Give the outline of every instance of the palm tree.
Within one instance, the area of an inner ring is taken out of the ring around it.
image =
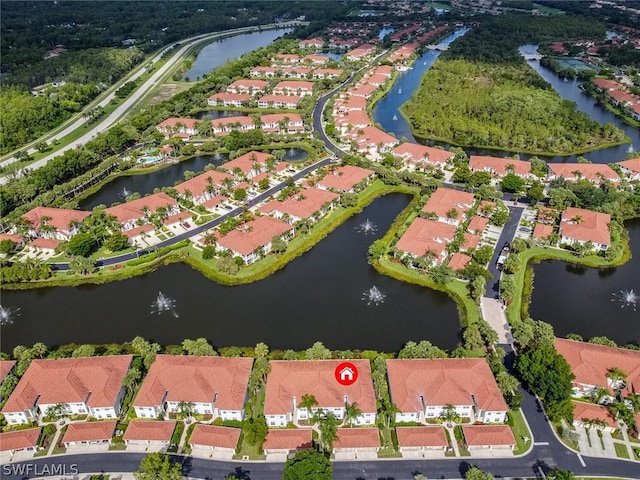
[[[444,410],[442,411],[441,418],[442,418],[444,422],[450,423],[458,421],[460,418],[456,410],[454,405],[449,404],[444,407]]]
[[[319,405],[315,397],[316,396],[306,394],[302,396],[302,399],[297,408],[305,409],[309,418],[313,417],[312,416],[312,407]]]
[[[320,433],[320,442],[321,450],[324,451],[332,452],[334,441],[338,438],[337,434],[337,430],[340,424],[339,420],[335,416],[332,412],[325,412],[319,409],[314,416],[314,422],[318,424],[318,429]]]
[[[345,402],[345,408],[344,423],[348,424],[350,428],[353,426],[353,422],[358,420],[357,419],[362,415],[362,411],[358,407],[356,402],[351,403]]]
[[[448,218],[453,219],[457,219],[459,215],[458,211],[454,208],[452,208],[446,212],[447,219]]]
[[[195,406],[193,402],[180,401],[177,406],[177,415],[176,413],[177,418],[183,420],[188,418],[192,416],[195,412]]]
[[[547,477],[548,478],[552,480],[573,480],[576,478],[572,471],[565,470],[556,468],[550,472],[549,473]]]
[[[607,389],[603,387],[599,387],[594,389],[591,393],[590,397],[593,402],[597,404],[601,404],[600,403],[603,399],[609,395],[609,393]]]
[[[67,412],[67,408],[65,404],[61,403],[58,403],[51,406],[46,410],[45,415],[47,417],[56,420],[64,416]]]
[[[611,382],[612,387],[618,391],[626,386],[627,375],[624,371],[617,367],[612,367],[608,369],[606,376]]]
[[[401,413],[399,409],[396,404],[392,402],[388,403],[384,402],[381,414],[382,420],[385,427],[389,428],[391,424],[395,421],[397,413]]]

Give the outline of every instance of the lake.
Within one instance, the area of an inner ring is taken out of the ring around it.
[[[259,32],[254,32],[230,37],[208,44],[199,51],[196,58],[191,67],[183,76],[183,80],[197,81],[216,68],[239,57],[244,54],[267,45],[283,35],[292,31],[292,29],[279,29],[277,30],[267,30]]]
[[[267,279],[244,286],[225,287],[211,281],[185,264],[171,264],[146,275],[107,284],[3,292],[3,306],[21,309],[13,323],[2,328],[2,350],[8,352],[17,344],[32,344],[40,340],[46,344],[123,342],[140,335],[163,344],[176,344],[185,338],[208,337],[216,346],[251,345],[263,341],[273,348],[305,349],[320,339],[331,349],[374,349],[382,351],[397,351],[406,341],[426,339],[443,348],[454,348],[458,342],[459,326],[456,304],[446,294],[418,286],[404,283],[378,273],[367,263],[367,251],[372,242],[386,232],[395,218],[408,204],[410,197],[402,194],[391,194],[380,198],[350,219],[312,249]],[[176,318],[168,312],[159,315],[151,312],[151,305],[160,291],[175,301]],[[385,295],[384,303],[369,306],[362,295],[375,285]],[[377,234],[367,236],[356,228],[368,219],[377,225]]]

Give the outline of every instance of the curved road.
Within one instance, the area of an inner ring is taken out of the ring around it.
[[[434,460],[387,460],[337,461],[333,463],[334,478],[340,480],[374,480],[378,479],[413,480],[415,473],[421,473],[430,478],[462,478],[470,466],[474,465],[498,477],[540,477],[556,467],[569,470],[580,476],[602,476],[624,478],[640,478],[640,463],[615,459],[587,457],[582,457],[568,449],[558,440],[536,398],[528,392],[523,390],[522,410],[531,429],[533,446],[527,455],[511,458],[454,458]],[[145,453],[115,452],[59,455],[3,465],[0,474],[3,479],[12,480],[37,478],[44,472],[58,471],[66,474],[128,472],[136,471]],[[201,479],[224,479],[231,473],[240,478],[259,480],[278,480],[282,479],[283,463],[219,461],[174,455],[174,460],[182,463],[184,476]],[[343,154],[326,135],[322,126],[322,113],[328,99],[341,88],[353,81],[353,75],[342,84],[320,98],[313,113],[313,125],[328,149],[338,156]],[[241,212],[240,207],[195,229],[158,244],[156,248],[168,245],[202,232]],[[245,206],[250,207],[282,189],[287,183],[283,182],[247,202]],[[333,157],[327,157],[295,174],[293,178],[301,178],[318,167],[331,163]],[[507,353],[505,364],[510,371],[515,354],[510,345],[500,345]],[[137,254],[128,254],[102,261],[107,265],[134,258]],[[65,268],[67,264],[57,264],[58,268]]]
[[[301,22],[286,22],[288,23],[272,24],[239,28],[220,32],[203,34],[171,44],[149,61],[154,64],[161,59],[163,54],[177,45],[181,45],[186,42],[178,51],[142,85],[138,88],[127,98],[108,116],[75,141],[31,164],[26,167],[32,170],[45,165],[49,160],[62,154],[67,151],[85,143],[120,120],[149,90],[155,86],[165,73],[176,65],[194,45],[205,40],[212,40],[221,36],[246,33],[261,29],[287,28],[298,24]],[[71,133],[85,124],[85,120],[81,118],[53,136],[48,141],[54,141],[62,138]],[[134,81],[146,72],[143,66],[134,74],[122,81]],[[115,89],[97,105],[104,108],[115,96]],[[6,166],[16,161],[15,156],[0,163],[0,166]],[[7,177],[0,177],[0,184],[7,183]],[[32,154],[36,150],[32,148],[27,151]]]

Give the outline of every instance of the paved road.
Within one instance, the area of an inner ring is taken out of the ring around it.
[[[108,258],[98,262],[98,266],[107,266],[125,262],[167,246],[173,245],[185,239],[187,239],[219,225],[227,219],[241,214],[244,208],[250,208],[274,195],[287,186],[286,180],[246,202],[244,207],[238,207],[214,219],[186,232],[182,233],[163,241],[149,248],[129,253]],[[295,180],[302,178],[320,167],[328,165],[332,162],[333,157],[327,157],[295,173],[291,178]],[[53,270],[68,270],[70,264],[66,263],[51,263]]]
[[[503,230],[496,244],[496,248],[488,267],[489,272],[492,274],[492,280],[486,283],[486,296],[490,298],[496,298],[499,292],[499,288],[500,272],[497,268],[496,263],[499,257],[505,242],[511,242],[515,235],[517,226],[524,208],[512,206],[513,207],[509,207],[510,215],[509,221],[504,225]]]
[[[28,166],[30,170],[40,168],[53,158],[61,155],[65,152],[87,142],[100,133],[106,130],[119,120],[152,88],[162,79],[163,75],[177,63],[182,60],[185,54],[196,44],[206,39],[213,39],[224,35],[245,33],[259,29],[286,28],[297,22],[290,22],[286,23],[247,27],[195,36],[172,44],[156,55],[150,62],[155,63],[160,60],[163,54],[178,44],[183,45],[178,51],[141,86],[126,99],[108,116],[75,141],[59,149]],[[62,138],[85,125],[85,120],[80,118],[69,126],[49,139],[51,142]],[[104,107],[115,97],[115,90],[100,102],[99,106]],[[140,68],[137,72],[125,80],[130,81],[137,79],[145,73],[145,68]],[[0,163],[1,167],[16,161],[15,156]],[[7,177],[0,177],[0,185],[8,181]],[[31,154],[34,149],[28,150]]]

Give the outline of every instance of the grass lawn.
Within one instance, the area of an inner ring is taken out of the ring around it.
[[[509,417],[512,421],[512,430],[517,443],[516,448],[514,451],[514,455],[518,455],[524,453],[531,444],[531,440],[532,436],[526,424],[521,410],[510,410],[508,413]]]
[[[622,443],[614,442],[614,445],[617,457],[620,458],[628,459],[629,455],[628,450],[626,445]]]

